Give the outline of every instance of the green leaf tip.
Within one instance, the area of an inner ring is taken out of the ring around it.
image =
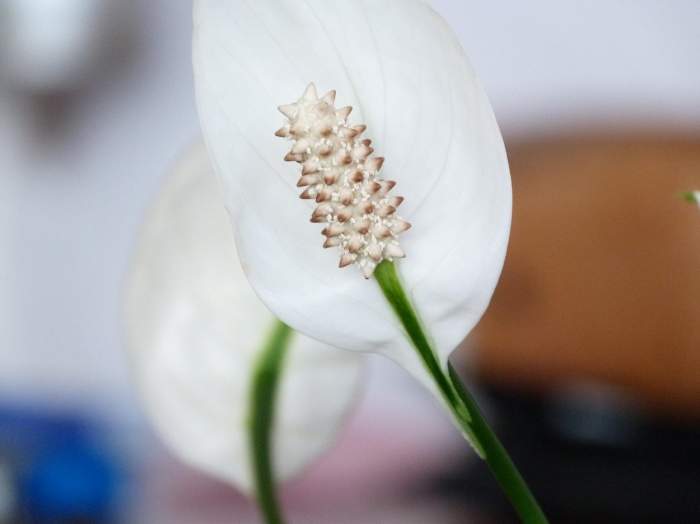
[[[681,193],[681,197],[688,202],[694,204],[700,204],[699,195],[700,191],[687,191]]]

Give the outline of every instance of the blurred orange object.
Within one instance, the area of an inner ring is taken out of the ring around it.
[[[544,390],[582,379],[617,386],[655,409],[700,415],[700,209],[682,200],[680,193],[700,186],[700,138],[618,137],[584,137],[534,141],[509,145],[514,194],[512,235],[504,272],[489,310],[473,335],[476,368],[479,376],[493,383]]]

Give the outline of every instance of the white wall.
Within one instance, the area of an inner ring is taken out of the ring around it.
[[[128,387],[119,321],[121,283],[135,232],[145,206],[157,187],[159,177],[181,149],[199,136],[193,98],[190,58],[190,6],[188,1],[150,0],[140,5],[138,52],[126,55],[101,73],[83,92],[51,101],[32,99],[6,89],[1,98],[3,108],[12,108],[13,126],[22,126],[24,130],[0,141],[0,171],[5,185],[12,185],[15,221],[12,232],[0,238],[10,260],[2,260],[14,283],[11,300],[15,318],[1,320],[12,327],[16,337],[9,343],[3,338],[0,350],[0,390],[8,394],[28,393],[59,401],[102,401],[121,395]],[[2,296],[9,295],[3,284]],[[20,155],[21,161],[9,159]],[[9,114],[3,111],[1,121]]]
[[[502,126],[509,133],[556,130],[574,123],[580,125],[599,124],[621,126],[632,124],[658,124],[700,131],[700,2],[693,0],[433,0],[434,7],[451,22],[487,88]]]

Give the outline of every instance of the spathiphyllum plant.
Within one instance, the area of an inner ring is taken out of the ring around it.
[[[340,424],[353,404],[361,372],[363,356],[332,348],[293,331],[272,316],[253,293],[240,267],[221,194],[204,147],[200,144],[187,154],[164,183],[142,227],[127,281],[125,300],[126,335],[134,372],[149,414],[163,439],[181,459],[257,497],[268,521],[281,522],[273,481],[281,481],[298,473],[331,444]]]
[[[296,330],[338,348],[381,353],[406,368],[439,399],[479,455],[485,459],[524,522],[546,522],[534,498],[447,360],[450,354],[478,321],[488,304],[500,274],[508,240],[511,211],[511,186],[505,149],[490,104],[452,31],[424,0],[196,0],[194,16],[194,66],[197,100],[205,141],[222,186],[242,264],[255,292],[277,317]]]

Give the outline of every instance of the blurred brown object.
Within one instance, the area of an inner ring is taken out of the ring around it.
[[[700,415],[700,210],[681,199],[680,192],[700,187],[700,138],[616,137],[590,136],[536,141],[509,145],[514,195],[512,235],[504,272],[490,307],[473,336],[476,349],[475,366],[479,376],[492,383],[540,390],[587,380],[620,387],[654,409],[696,415]]]

